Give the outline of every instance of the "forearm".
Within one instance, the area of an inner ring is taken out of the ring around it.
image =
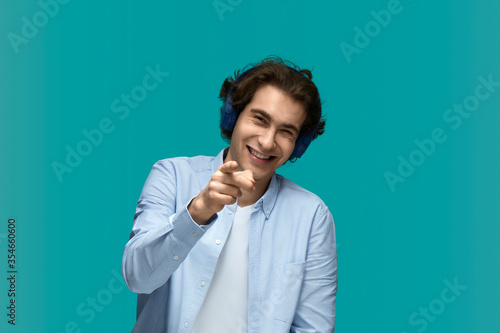
[[[326,257],[324,260],[319,260],[309,261],[306,265],[306,277],[304,281],[298,308],[291,328],[291,332],[296,333],[317,332],[328,333],[333,333],[335,328],[335,306],[337,286],[336,264],[336,259],[331,258],[327,261]]]
[[[187,256],[189,252],[205,232],[202,227],[193,222],[186,208],[170,216],[154,212],[142,212],[133,228],[137,233],[132,236],[125,248],[122,265],[124,278],[131,291],[138,293],[150,293],[164,284]]]
[[[301,295],[293,323],[291,331],[296,333],[309,332],[322,332],[326,333],[334,332],[335,326],[335,304],[337,288],[337,260],[335,230],[333,218],[328,210],[318,220],[314,229],[311,233],[309,241],[309,249],[307,257],[305,277],[303,282]]]

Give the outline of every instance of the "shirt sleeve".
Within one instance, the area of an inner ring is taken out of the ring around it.
[[[333,218],[329,210],[325,207],[324,211],[319,214],[319,218],[315,221],[309,241],[304,279],[300,297],[290,332],[302,333],[309,332],[321,332],[325,333],[334,332],[335,326],[335,303],[337,287],[337,260],[335,230]]]
[[[139,200],[134,219],[134,225],[128,242],[125,247],[122,262],[122,272],[126,283],[130,290],[137,293],[149,294],[166,283],[172,274],[179,266],[187,256],[190,251],[207,229],[200,226],[193,221],[187,209],[189,201],[177,204],[177,185],[174,167],[167,161],[160,161],[154,165],[147,179]],[[218,215],[214,215],[209,223],[216,219]],[[181,207],[178,211],[175,207]]]

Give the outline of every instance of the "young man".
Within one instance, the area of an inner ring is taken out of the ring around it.
[[[197,333],[248,332],[264,333],[295,332],[334,332],[335,300],[337,285],[337,261],[333,218],[325,204],[315,195],[274,172],[282,165],[302,155],[312,139],[323,133],[325,123],[321,118],[321,101],[310,71],[296,67],[276,57],[266,59],[243,73],[225,80],[219,97],[225,102],[221,110],[221,131],[231,145],[214,157],[175,158],[159,161],[153,167],[140,196],[130,239],[125,248],[123,259],[123,275],[131,291],[138,293],[137,320],[133,332],[193,332]]]

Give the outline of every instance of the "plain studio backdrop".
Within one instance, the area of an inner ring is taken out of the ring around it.
[[[499,274],[500,157],[498,129],[500,118],[500,4],[496,1],[426,1],[422,0],[308,1],[221,0],[156,2],[150,1],[5,0],[0,3],[0,179],[0,303],[2,309],[1,332],[130,332],[135,321],[136,296],[125,287],[121,276],[121,257],[131,229],[136,204],[150,168],[157,160],[178,156],[215,155],[225,146],[218,128],[220,102],[217,97],[223,80],[247,64],[274,53],[312,70],[320,91],[327,120],[326,131],[297,163],[284,166],[278,172],[319,195],[331,209],[337,228],[338,258],[337,332],[498,332],[500,301]],[[9,236],[15,233],[15,251],[9,252]],[[7,316],[12,299],[15,303],[14,318]],[[15,254],[14,269],[9,268],[8,254]],[[15,220],[15,231],[7,229],[9,217]]]

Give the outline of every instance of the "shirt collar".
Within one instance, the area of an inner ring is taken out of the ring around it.
[[[211,174],[215,173],[215,172],[223,163],[223,159],[225,150],[229,148],[224,148],[226,149],[221,150],[219,154],[211,161]]]
[[[267,190],[264,194],[255,204],[255,209],[259,208],[263,211],[266,216],[266,219],[269,219],[270,215],[272,212],[276,202],[279,189],[281,182],[281,177],[274,173],[271,179],[271,181]],[[221,150],[217,156],[212,160],[211,164],[211,168],[212,174],[223,164],[223,160],[227,148]]]

